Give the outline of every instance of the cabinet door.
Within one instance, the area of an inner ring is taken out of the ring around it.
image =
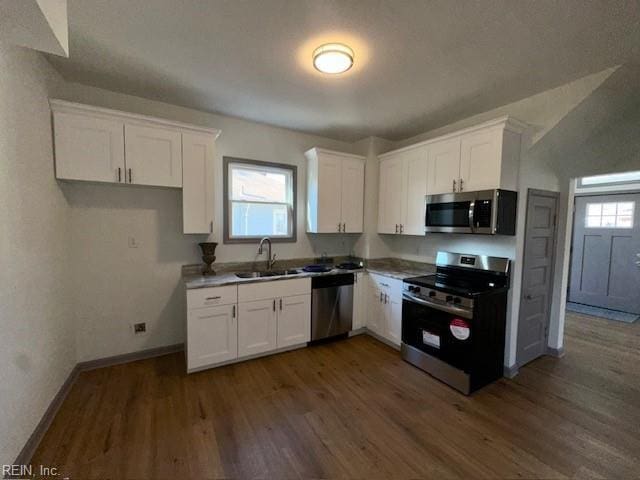
[[[125,165],[124,134],[124,124],[119,121],[101,118],[95,118],[88,115],[54,112],[54,128],[56,177],[60,179],[95,181],[100,182],[124,182]]]
[[[318,164],[318,218],[317,233],[337,233],[341,224],[342,184],[342,158],[333,154],[323,152],[319,155]]]
[[[298,345],[310,341],[311,329],[311,294],[285,297],[278,300],[277,344],[277,348],[282,348],[294,345]]]
[[[275,299],[253,301],[238,304],[238,357],[240,358],[274,350],[276,347],[277,324],[276,303]]]
[[[213,232],[214,192],[214,137],[210,135],[187,133],[182,133],[183,193],[183,230],[185,234],[204,234]]]
[[[352,330],[357,330],[366,326],[367,312],[367,304],[369,300],[369,292],[367,286],[367,277],[364,272],[358,272],[354,274],[354,292],[353,315],[353,321]]]
[[[499,188],[500,183],[502,141],[502,128],[497,128],[468,134],[462,137],[461,144],[461,166],[460,179],[463,192]]]
[[[385,298],[385,320],[384,324],[385,330],[383,336],[398,347],[401,343],[402,315],[402,283],[394,279],[389,279],[389,286],[385,292],[387,296]]]
[[[404,178],[404,161],[401,155],[388,157],[380,161],[379,172],[379,206],[378,229],[378,233],[399,233],[399,226],[402,222],[402,204],[404,196],[403,182]]]
[[[364,183],[365,165],[363,160],[348,158],[344,158],[342,161],[341,219],[343,224],[344,232],[349,233],[359,233],[363,232],[364,200]]]
[[[405,193],[403,215],[403,220],[401,232],[406,235],[424,235],[425,221],[425,197],[427,193],[428,163],[428,154],[427,147],[420,147],[406,152],[404,159],[405,165],[404,171],[405,175]]]
[[[433,143],[428,145],[429,168],[428,185],[428,194],[431,195],[447,193],[457,191],[457,187],[460,176],[460,137],[455,138]],[[456,188],[454,190],[454,180]]]
[[[125,124],[125,149],[126,155],[127,181],[134,184],[173,187],[182,187],[182,156],[181,133],[175,130],[152,126],[129,125]]]
[[[187,367],[189,371],[199,368],[234,359],[237,357],[238,325],[236,321],[236,304],[192,310],[188,311],[187,332]]]

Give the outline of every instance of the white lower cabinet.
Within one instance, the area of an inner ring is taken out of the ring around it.
[[[367,322],[366,327],[395,346],[399,346],[401,342],[402,318],[402,281],[377,274],[369,274]]]
[[[304,343],[310,341],[311,327],[311,295],[308,294],[280,298],[278,301],[277,338],[277,348],[283,348]]]
[[[224,287],[197,289],[187,291],[187,328],[186,349],[187,371],[194,371],[237,358],[238,345],[237,298],[237,286],[225,286]]]
[[[352,330],[358,330],[366,326],[367,322],[367,307],[369,299],[367,284],[367,275],[363,271],[354,273],[353,311]]]
[[[266,352],[277,348],[277,324],[276,299],[270,299],[243,303],[239,304],[238,348],[238,358],[254,355]]]

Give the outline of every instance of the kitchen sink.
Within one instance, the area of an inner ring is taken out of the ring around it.
[[[254,272],[245,272],[235,273],[236,277],[245,279],[254,278],[270,277],[281,276],[294,275],[302,273],[298,270],[292,269],[290,270],[281,270]]]

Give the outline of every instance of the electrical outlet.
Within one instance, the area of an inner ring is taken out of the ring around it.
[[[138,248],[138,244],[139,245],[135,237],[131,236],[129,236],[128,239],[128,247],[131,248]]]
[[[146,332],[146,323],[144,322],[140,323],[133,324],[133,328],[134,334],[138,335],[139,334],[145,334]]]

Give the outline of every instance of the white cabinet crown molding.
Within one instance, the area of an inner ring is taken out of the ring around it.
[[[152,124],[179,129],[179,130],[203,133],[213,135],[215,139],[220,135],[221,130],[209,127],[204,127],[187,123],[127,112],[73,102],[57,99],[48,99],[53,112],[84,113],[91,116],[111,119],[118,118],[127,123],[147,125]]]
[[[349,153],[318,147],[313,147],[305,152],[304,154],[308,159],[310,155],[316,155],[316,153],[326,153],[340,156],[349,158],[358,159],[363,161],[367,160],[365,156]]]
[[[478,130],[487,129],[493,127],[500,127],[508,131],[521,135],[530,127],[530,125],[507,115],[496,118],[479,124],[425,140],[397,149],[392,150],[378,155],[378,159],[382,160],[388,156],[411,150],[417,148],[448,139],[468,134]]]

